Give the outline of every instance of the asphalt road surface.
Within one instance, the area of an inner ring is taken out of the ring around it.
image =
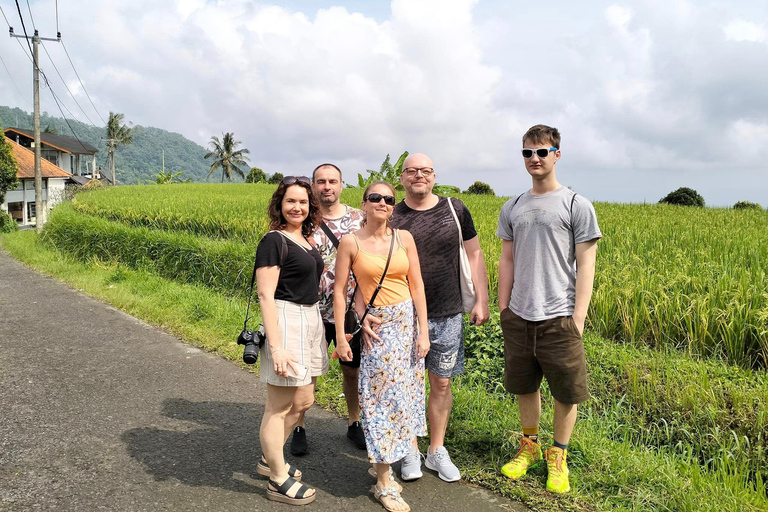
[[[254,472],[260,453],[258,431],[266,392],[259,378],[221,358],[196,349],[147,324],[18,263],[0,249],[0,511],[48,510],[115,511],[283,511],[300,509],[266,500],[266,481]],[[365,452],[355,448],[345,439],[346,420],[314,406],[306,417],[311,452],[306,457],[289,459],[303,470],[306,482],[318,489],[318,500],[303,509],[308,511],[383,511],[383,507],[371,497]],[[415,511],[464,511],[528,510],[524,506],[463,483],[446,484],[426,469],[423,479],[405,485],[404,497]]]

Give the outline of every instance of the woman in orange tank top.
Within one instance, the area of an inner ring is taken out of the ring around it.
[[[362,229],[341,239],[336,258],[336,275],[346,275],[353,270],[366,304],[368,304],[382,276],[393,239],[394,243],[389,265],[370,313],[383,320],[375,330],[380,341],[366,341],[361,350],[361,362],[358,387],[362,424],[370,461],[374,464],[377,483],[371,490],[376,498],[389,510],[406,511],[410,509],[400,495],[401,487],[392,479],[390,465],[407,455],[415,437],[426,435],[424,361],[429,348],[426,300],[415,243],[410,232],[392,229],[388,223],[395,206],[394,188],[388,183],[374,182],[365,190],[362,206],[367,221]],[[351,360],[352,352],[344,332],[344,316],[347,308],[345,282],[337,282],[334,292],[334,304],[337,347],[336,352],[342,360]]]

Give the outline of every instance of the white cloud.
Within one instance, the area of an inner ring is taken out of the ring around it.
[[[749,21],[739,19],[730,22],[725,26],[723,30],[728,40],[739,42],[743,41],[758,42],[766,42],[766,29],[764,25],[759,24]]]
[[[768,94],[760,64],[768,59],[768,47],[765,43],[768,20],[737,0],[726,4],[652,0],[603,6],[557,0],[548,5],[466,0],[393,0],[389,17],[376,19],[326,1],[324,8],[299,12],[270,3],[241,0],[199,0],[112,2],[85,0],[60,8],[61,29],[86,87],[104,116],[110,110],[125,113],[128,120],[180,132],[205,145],[210,136],[231,130],[251,151],[253,164],[271,172],[305,172],[320,161],[338,161],[349,176],[379,165],[385,154],[405,150],[426,152],[435,160],[440,182],[466,186],[476,179],[489,182],[499,193],[515,193],[530,184],[517,151],[523,131],[540,122],[558,126],[563,134],[562,180],[588,196],[626,200],[643,187],[626,189],[628,178],[641,179],[649,197],[665,195],[667,186],[682,179],[695,188],[698,179],[726,198],[739,193],[729,181],[719,188],[711,185],[722,170],[738,168],[751,177],[750,193],[768,195],[768,177],[759,178],[768,151],[765,136],[768,119]],[[0,51],[21,85],[27,78],[29,65],[16,45],[0,39]],[[53,0],[33,2],[37,25],[53,26]],[[19,104],[18,94],[8,80],[0,80],[0,104]],[[70,72],[64,75],[79,100],[84,96]],[[52,44],[49,49],[59,64],[64,58]]]

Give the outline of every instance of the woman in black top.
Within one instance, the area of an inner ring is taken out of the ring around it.
[[[327,346],[324,339],[324,331],[318,305],[320,276],[323,269],[322,256],[308,241],[321,220],[319,206],[311,191],[309,177],[286,177],[272,196],[268,210],[271,222],[271,231],[264,236],[258,246],[256,257],[258,293],[267,341],[262,348],[261,377],[267,384],[267,400],[259,434],[264,457],[258,466],[258,473],[270,477],[267,497],[272,500],[299,505],[310,503],[315,499],[315,490],[300,483],[301,474],[297,469],[286,464],[283,455],[283,446],[301,414],[313,404],[316,377],[328,371]]]

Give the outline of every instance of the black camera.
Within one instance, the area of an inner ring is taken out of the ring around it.
[[[246,364],[255,364],[258,359],[259,350],[266,340],[266,336],[262,330],[253,331],[245,329],[238,335],[237,343],[240,345],[244,345],[243,360]]]

